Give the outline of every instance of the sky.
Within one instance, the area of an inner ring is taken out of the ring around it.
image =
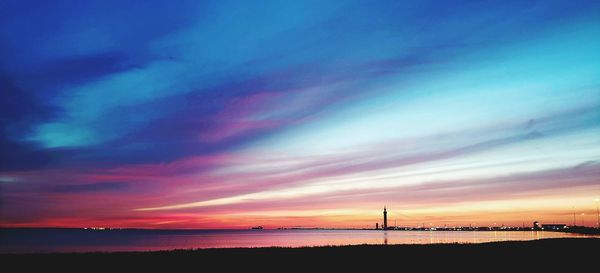
[[[600,189],[600,2],[594,1],[50,1],[0,0],[0,227],[246,228],[257,225],[267,227],[374,227],[386,205],[390,225],[406,226],[481,225],[530,225],[534,221],[595,226]]]

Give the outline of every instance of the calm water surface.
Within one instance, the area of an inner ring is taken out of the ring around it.
[[[445,243],[477,243],[498,241],[533,240],[548,238],[582,238],[594,236],[555,232],[533,231],[400,231],[354,230],[125,230],[97,231],[70,229],[2,229],[0,233],[0,253],[50,252],[79,252],[102,251],[138,251],[209,248],[256,247],[267,247],[271,246],[290,247],[336,245],[379,244],[422,244]]]

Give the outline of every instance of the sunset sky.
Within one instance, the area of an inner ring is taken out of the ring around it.
[[[386,205],[390,225],[531,225],[532,221],[573,224],[574,212],[578,225],[596,226],[596,198],[600,198],[600,1],[112,1],[0,1],[0,7],[0,226],[58,227],[225,228],[316,226],[323,227],[374,227]]]

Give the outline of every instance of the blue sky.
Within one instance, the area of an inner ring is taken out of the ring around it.
[[[0,6],[0,85],[4,99],[0,104],[0,188],[2,224],[75,226],[90,222],[146,227],[167,221],[175,227],[232,227],[232,222],[293,221],[281,215],[304,217],[300,221],[318,220],[332,226],[371,222],[369,206],[379,207],[382,201],[405,212],[400,220],[419,222],[425,217],[457,222],[485,213],[509,216],[532,210],[544,211],[543,217],[561,220],[575,207],[585,210],[600,193],[597,177],[600,155],[600,5],[594,1],[375,1],[173,1],[45,1],[1,1]],[[481,194],[454,200],[455,192],[447,192],[446,183]],[[559,209],[543,200],[558,200],[571,204]],[[431,204],[444,204],[450,211],[430,211]],[[529,176],[547,178],[538,182],[518,180]],[[416,185],[431,185],[432,191],[415,190]],[[82,209],[73,209],[80,200],[87,200]],[[401,199],[410,191],[417,199]],[[101,199],[114,201],[108,206],[99,203]],[[584,168],[581,176],[571,168]]]

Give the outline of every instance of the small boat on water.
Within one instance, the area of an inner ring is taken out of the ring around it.
[[[264,228],[261,226],[255,226],[257,227],[253,227],[250,229],[257,230],[261,230]]]

